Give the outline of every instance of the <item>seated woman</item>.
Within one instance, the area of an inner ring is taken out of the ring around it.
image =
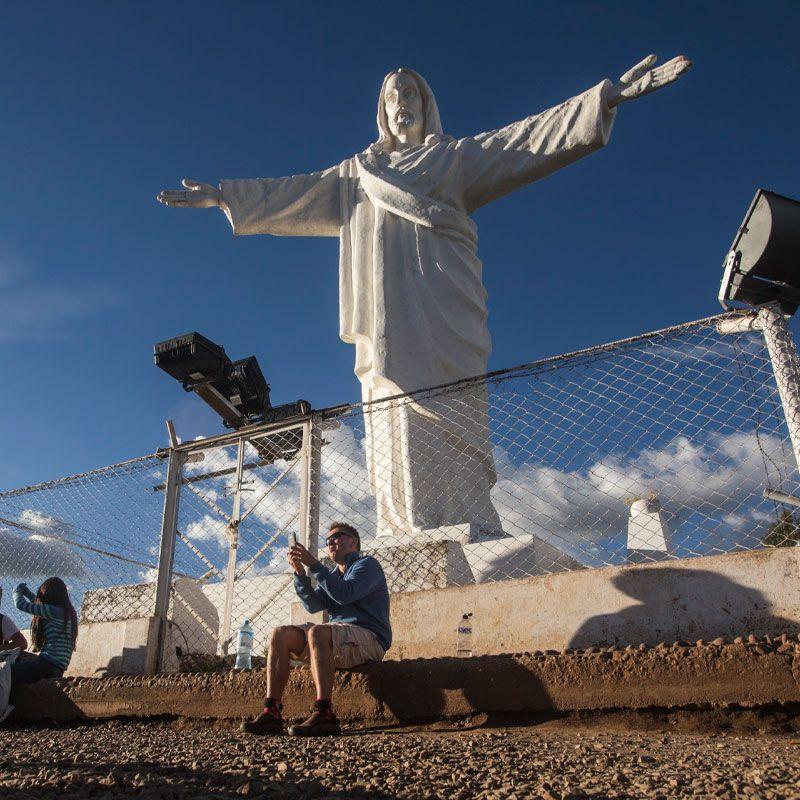
[[[19,630],[13,620],[0,612],[0,650],[19,648],[24,651],[27,647],[28,643],[25,637]],[[3,590],[0,586],[0,603],[2,600]]]
[[[14,602],[17,609],[32,615],[31,634],[33,648],[39,655],[29,654],[12,665],[12,685],[35,682],[42,679],[61,677],[68,666],[76,644],[78,624],[76,612],[70,601],[66,585],[59,577],[51,577],[43,582],[35,596],[23,582],[14,589]]]

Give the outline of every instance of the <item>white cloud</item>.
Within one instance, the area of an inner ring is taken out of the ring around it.
[[[628,512],[625,499],[656,493],[672,531],[694,541],[705,550],[727,550],[736,545],[756,546],[764,525],[774,517],[755,507],[762,502],[761,494],[767,482],[764,470],[764,457],[785,476],[796,472],[790,455],[775,436],[761,435],[760,441],[750,431],[711,435],[703,443],[679,436],[660,448],[645,448],[625,459],[614,455],[606,455],[584,469],[567,472],[536,464],[511,465],[502,452],[496,454],[498,481],[492,495],[507,531],[513,534],[535,533],[570,553],[591,555],[590,544],[625,534]]]
[[[747,517],[737,514],[725,514],[722,518],[726,525],[730,526],[732,529],[737,530],[742,529],[747,523]]]
[[[628,516],[627,500],[652,493],[658,494],[671,529],[685,539],[696,539],[709,551],[730,549],[737,545],[756,546],[763,527],[774,516],[757,507],[763,502],[761,493],[768,481],[763,468],[766,457],[773,482],[777,473],[792,476],[797,473],[789,451],[776,436],[742,431],[710,434],[701,442],[681,435],[659,447],[645,447],[625,457],[609,453],[581,468],[568,472],[540,463],[514,463],[507,452],[498,447],[494,451],[498,480],[491,494],[506,531],[516,537],[534,534],[588,564],[609,559],[608,546],[619,548],[619,538],[625,536]],[[364,523],[374,525],[374,501],[370,495],[362,441],[355,439],[352,429],[344,425],[332,434],[325,434],[330,443],[323,451],[323,515],[359,521],[369,531]],[[491,544],[499,552],[516,546],[511,540]]]
[[[699,439],[681,435],[654,447],[642,447],[635,452],[598,454],[598,458],[570,471],[547,464],[514,461],[509,453],[498,447],[494,452],[498,481],[491,494],[506,531],[513,537],[537,536],[585,564],[619,563],[624,558],[629,499],[656,494],[660,499],[666,519],[681,553],[720,552],[739,547],[755,547],[774,516],[762,497],[764,487],[781,475],[797,480],[790,449],[774,435],[737,431],[708,433]],[[370,493],[363,437],[347,422],[324,433],[320,527],[337,518],[353,522],[368,542],[375,532],[375,502]],[[299,507],[299,469],[292,470],[260,503],[259,499],[286,464],[277,464],[248,471],[242,512],[258,503],[241,530],[239,565],[243,564],[274,531],[283,527]],[[197,542],[210,542],[227,552],[224,521],[200,508],[202,514],[183,532]],[[252,568],[252,575],[283,571],[286,541],[283,534]],[[231,494],[223,487],[230,484],[232,476],[196,485],[203,493],[228,509]],[[224,469],[235,466],[235,452],[216,452],[194,470]],[[511,538],[486,545],[501,558],[512,556],[517,548],[528,545]],[[288,529],[299,531],[298,519]],[[764,461],[769,465],[770,479],[765,474]]]
[[[68,534],[66,525],[34,510],[25,510],[19,515],[18,522],[28,530],[0,523],[0,574],[6,577],[19,578],[56,575],[66,579],[73,578],[85,578],[89,571],[77,549],[62,538]]]
[[[152,568],[145,570],[140,570],[138,574],[141,581],[145,583],[156,583],[158,578],[158,568]]]
[[[200,518],[193,521],[183,529],[181,531],[187,538],[195,542],[209,542],[226,549],[228,548],[228,540],[226,534],[226,527],[224,521],[220,518],[209,514],[205,514]]]

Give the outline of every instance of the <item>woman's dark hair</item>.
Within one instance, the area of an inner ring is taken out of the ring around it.
[[[37,591],[35,602],[58,607],[64,609],[64,630],[67,631],[67,620],[71,622],[72,651],[76,648],[77,633],[78,625],[76,612],[70,601],[67,588],[63,580],[57,577],[50,577],[43,582]],[[44,645],[44,632],[45,618],[34,615],[31,626],[31,638],[34,650],[40,651]]]

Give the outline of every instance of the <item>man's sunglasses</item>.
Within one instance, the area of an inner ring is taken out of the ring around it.
[[[351,536],[344,532],[337,532],[326,538],[326,546],[328,547],[342,536]]]

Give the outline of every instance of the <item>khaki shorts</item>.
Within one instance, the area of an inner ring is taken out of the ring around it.
[[[341,623],[326,623],[325,626],[331,628],[334,658],[334,664],[336,668],[348,668],[358,666],[370,661],[381,661],[385,653],[376,636],[370,631],[360,626]],[[307,644],[302,653],[298,654],[291,654],[296,660],[307,663],[311,660]],[[294,626],[306,631],[313,626],[313,622]]]

